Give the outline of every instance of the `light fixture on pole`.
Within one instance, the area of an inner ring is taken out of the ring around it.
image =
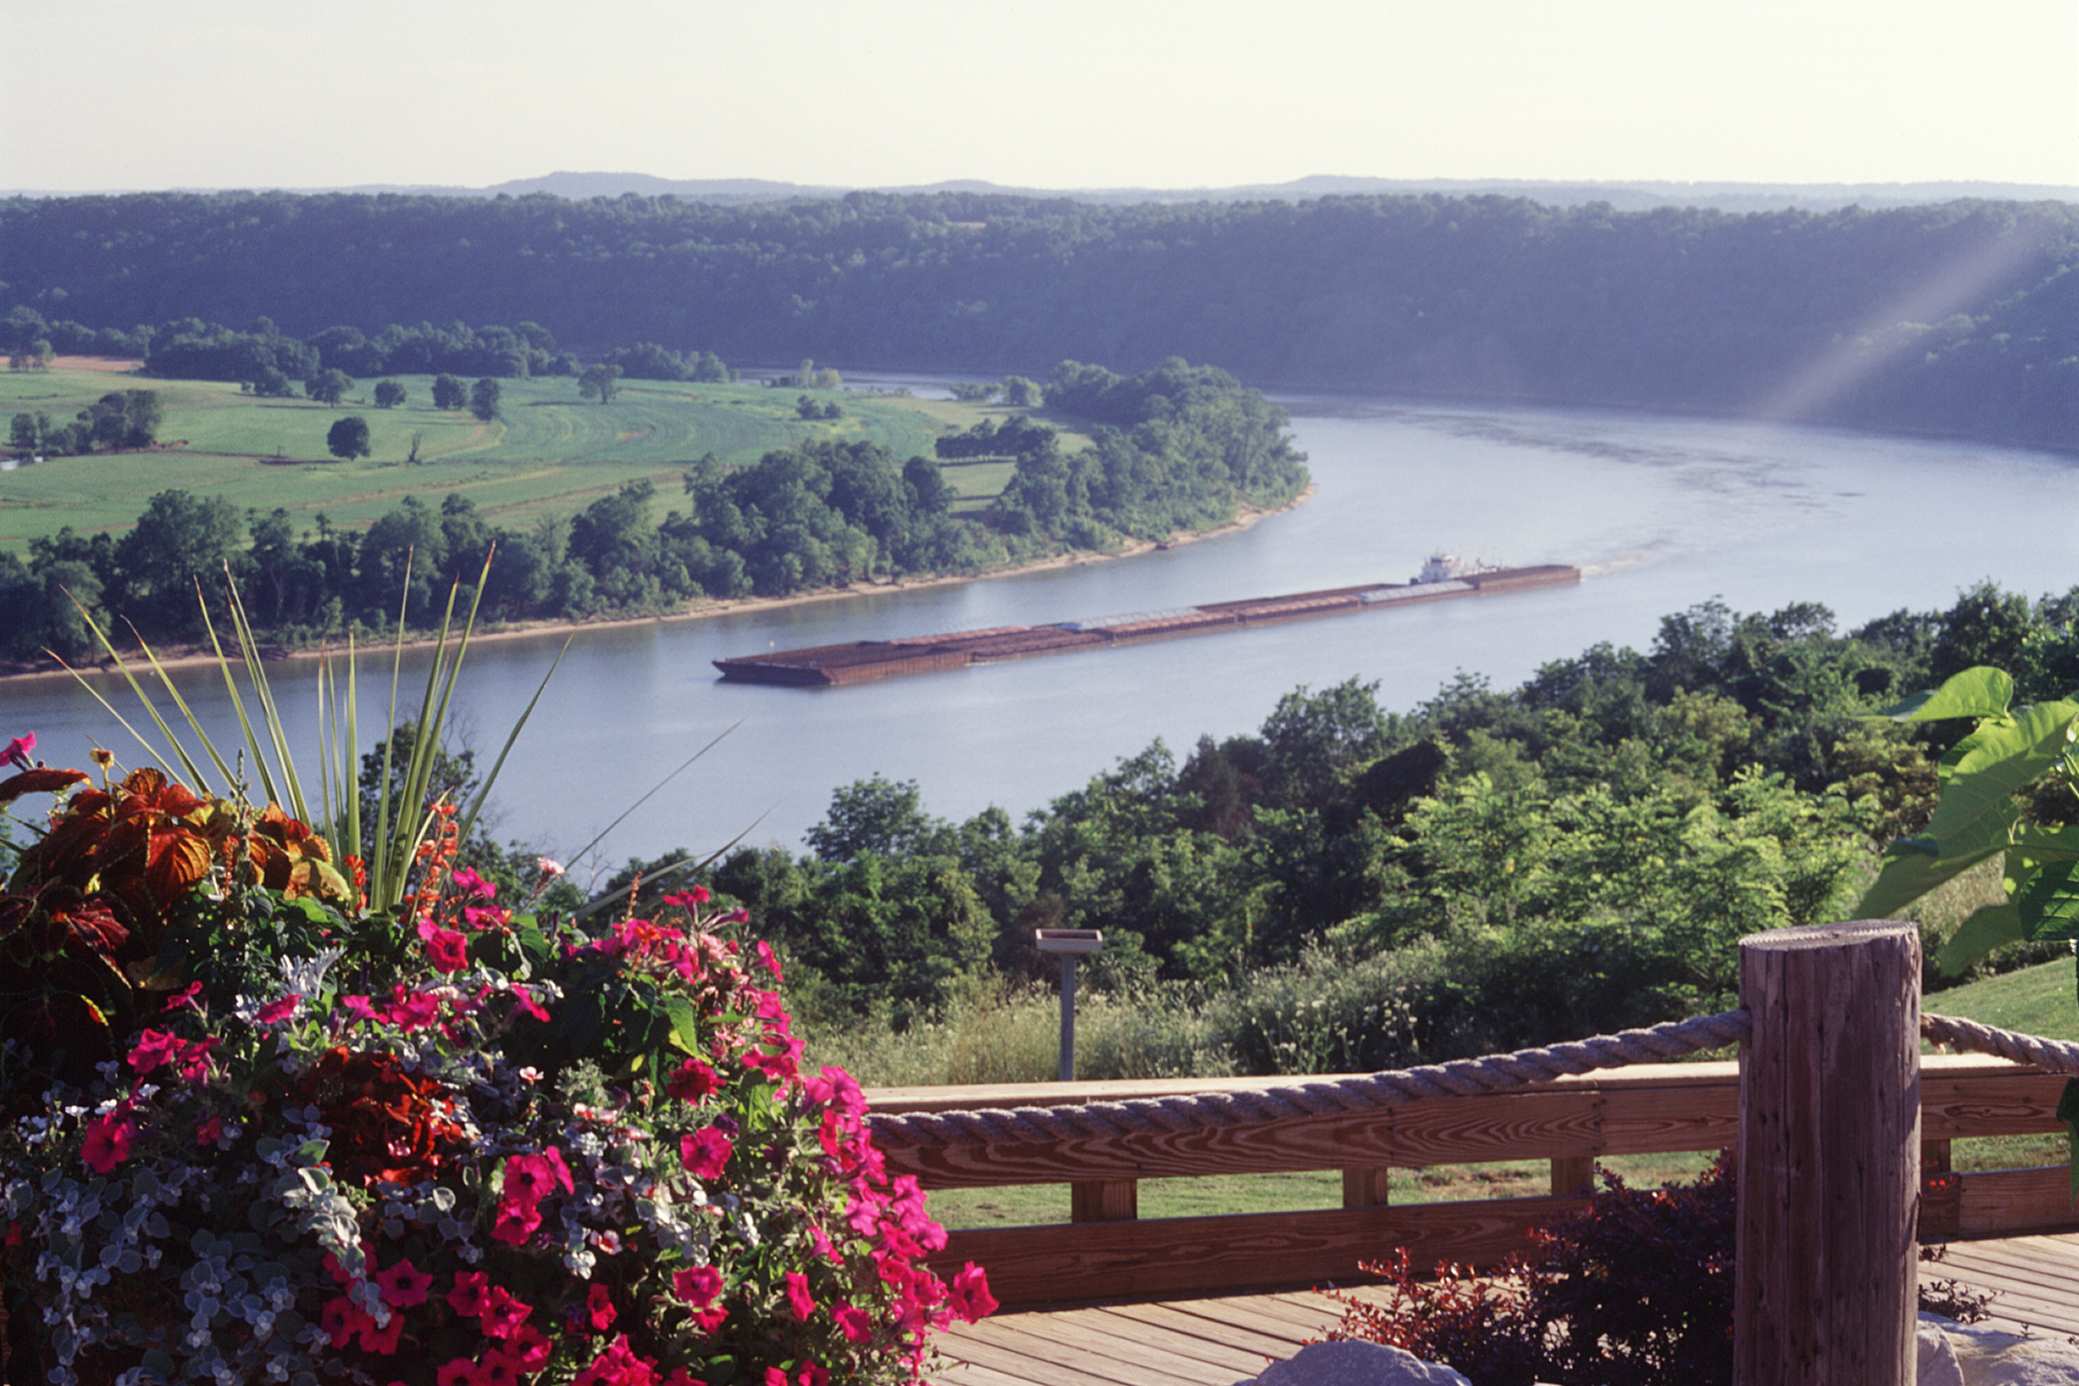
[[[1058,1080],[1066,1082],[1074,1079],[1074,1034],[1076,973],[1076,960],[1079,955],[1094,954],[1102,950],[1102,931],[1089,929],[1041,929],[1034,930],[1036,945],[1041,952],[1061,955],[1061,1030]]]

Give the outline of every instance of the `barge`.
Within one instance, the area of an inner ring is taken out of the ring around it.
[[[724,680],[804,687],[836,686],[943,671],[1044,655],[1067,653],[1438,601],[1579,584],[1582,575],[1577,567],[1556,565],[1510,568],[1463,563],[1447,555],[1435,555],[1412,582],[1402,584],[1380,583],[1039,626],[1007,626],[894,640],[865,640],[712,661]]]

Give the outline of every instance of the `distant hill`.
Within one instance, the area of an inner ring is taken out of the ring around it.
[[[728,184],[734,206],[637,191],[565,201],[554,180],[517,196],[246,193],[0,199],[0,308],[25,352],[46,322],[93,342],[102,328],[149,340],[154,357],[215,322],[266,339],[461,338],[481,324],[507,324],[541,351],[591,358],[614,346],[709,352],[741,367],[794,365],[806,357],[845,370],[932,368],[1039,376],[1066,359],[1144,371],[1173,355],[1220,365],[1257,384],[1695,410],[2030,442],[2079,451],[2079,202],[1962,198],[1915,206],[1730,210],[1672,204],[1622,211],[1606,198],[1573,206],[1469,191],[1108,204],[967,189],[771,200],[768,185]]]
[[[493,198],[546,194],[574,201],[633,194],[723,206],[841,197],[854,190],[911,194],[968,193],[1064,199],[1100,205],[1262,201],[1294,202],[1328,196],[1441,194],[1458,197],[1489,196],[1519,197],[1554,207],[1579,207],[1601,202],[1618,211],[1646,211],[1664,207],[1700,207],[1735,213],[1797,209],[1821,211],[1857,206],[1872,209],[1941,203],[1963,199],[2028,202],[2055,201],[2079,203],[2079,186],[1974,182],[1842,184],[1785,184],[1657,181],[1413,180],[1317,175],[1282,183],[1182,189],[1128,188],[1041,189],[970,180],[860,189],[831,185],[806,185],[763,179],[669,179],[638,172],[559,172],[482,187],[383,184],[281,190],[308,193],[335,192]],[[80,194],[21,191],[0,196],[74,196]]]

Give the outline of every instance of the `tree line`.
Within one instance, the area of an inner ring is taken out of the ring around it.
[[[1266,382],[1779,414],[1854,425],[1957,432],[2079,447],[2079,207],[1970,201],[1872,211],[1727,213],[1686,207],[1620,214],[1604,204],[1562,209],[1505,197],[1349,196],[1297,202],[1104,205],[1003,195],[857,193],[842,199],[726,207],[631,195],[596,199],[163,193],[0,202],[0,301],[95,324],[137,323],[174,309],[223,323],[272,315],[294,333],[421,321],[533,323],[569,342],[698,344],[735,360],[785,363],[811,348],[856,367],[1030,370],[1036,363],[1091,357],[1142,367],[1178,351]],[[483,348],[506,361],[538,349],[519,328]]]
[[[286,509],[242,513],[222,498],[173,489],[154,495],[127,534],[82,536],[70,529],[31,542],[27,558],[0,552],[0,658],[28,661],[47,649],[74,660],[96,653],[88,620],[157,642],[198,640],[205,630],[196,590],[221,610],[226,572],[240,586],[247,611],[266,638],[289,645],[387,630],[400,614],[414,628],[437,623],[451,587],[465,587],[487,620],[582,620],[605,615],[658,613],[697,599],[773,596],[915,574],[964,574],[1068,547],[1112,548],[1122,537],[1230,521],[1241,503],[1276,504],[1296,497],[1308,481],[1303,457],[1290,446],[1286,416],[1222,371],[1174,361],[1134,379],[1069,361],[1055,373],[1065,383],[1103,376],[1139,399],[1146,419],[1127,433],[1101,424],[1094,446],[1068,456],[1097,483],[1056,497],[1047,479],[1064,465],[1060,434],[1021,415],[1002,431],[1037,441],[1017,462],[1010,487],[983,514],[955,516],[955,491],[929,457],[902,460],[869,441],[816,440],[731,468],[710,455],[685,466],[677,504],[663,509],[655,483],[635,481],[570,517],[545,519],[520,532],[493,525],[460,493],[434,504],[409,496],[359,533],[332,525],[322,513],[305,532]],[[496,415],[497,379],[483,378],[465,396],[460,381],[448,376],[453,398],[435,403]],[[335,423],[327,445],[342,457],[367,449],[366,422],[352,416]]]
[[[263,396],[289,396],[295,383],[318,387],[309,395],[332,403],[359,378],[414,374],[465,375],[493,378],[586,375],[576,353],[558,350],[554,336],[537,322],[521,321],[516,326],[421,323],[413,327],[390,324],[370,335],[355,326],[331,325],[304,339],[283,333],[270,316],[259,315],[244,330],[190,316],[126,329],[91,327],[70,319],[50,320],[33,307],[17,303],[0,323],[12,370],[43,368],[59,353],[141,358],[145,374],[162,378],[236,382]],[[712,351],[676,351],[651,341],[604,350],[590,370],[610,370],[615,378],[726,382],[737,375]]]
[[[1286,694],[1252,735],[1201,739],[1182,755],[1159,741],[1017,823],[997,808],[956,824],[930,815],[917,784],[873,778],[837,789],[803,856],[777,846],[738,849],[701,875],[715,891],[748,906],[830,1022],[857,1013],[897,1027],[929,1020],[980,984],[1044,983],[1049,971],[1031,944],[1034,927],[1101,928],[1106,948],[1085,966],[1096,986],[1223,1008],[1233,1064],[1254,1071],[1387,1068],[1406,1061],[1504,1049],[1724,1008],[1737,993],[1737,938],[1760,929],[1832,921],[1851,904],[1878,849],[1926,825],[1949,730],[1869,719],[1875,709],[1970,666],[1993,662],[2016,672],[2022,701],[2079,688],[2079,589],[2035,600],[1982,583],[1942,612],[1898,612],[1847,632],[1817,603],[1743,614],[1712,601],[1666,617],[1647,652],[1598,645],[1503,692],[1464,674],[1412,711],[1388,711],[1361,680]],[[2029,806],[2037,822],[2079,823],[2079,800],[2053,789]],[[665,870],[674,855],[624,870],[615,889]]]

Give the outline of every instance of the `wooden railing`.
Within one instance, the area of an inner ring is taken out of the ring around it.
[[[1367,1112],[1193,1132],[1014,1144],[945,1151],[890,1149],[890,1173],[915,1175],[926,1190],[1040,1184],[1068,1184],[1072,1222],[1045,1226],[954,1230],[938,1264],[952,1269],[971,1259],[987,1268],[993,1291],[1007,1306],[1204,1294],[1361,1280],[1358,1261],[1384,1259],[1404,1245],[1416,1264],[1490,1265],[1527,1245],[1526,1232],[1578,1207],[1596,1159],[1613,1155],[1713,1151],[1737,1145],[1738,1071],[1732,1061],[1633,1066],[1514,1093],[1414,1101]],[[1929,1056],[1923,1060],[1921,1239],[1928,1241],[2079,1229],[2065,1166],[1959,1173],[1950,1169],[1950,1142],[1959,1138],[2063,1131],[2054,1114],[2065,1078],[1992,1058]],[[1331,1169],[1343,1171],[1342,1209],[1148,1220],[1137,1219],[1138,1179]],[[1282,1085],[1304,1080],[1289,1077],[1169,1082],[1064,1083],[868,1090],[872,1110],[884,1113],[1062,1105]],[[1525,1159],[1549,1160],[1552,1193],[1543,1197],[1400,1205],[1386,1202],[1388,1169]]]

